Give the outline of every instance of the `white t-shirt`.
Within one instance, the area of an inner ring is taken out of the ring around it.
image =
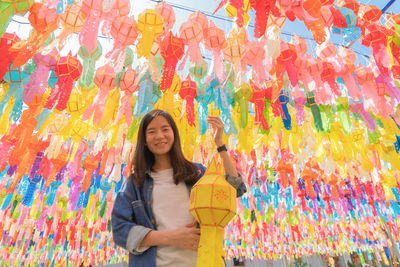
[[[151,175],[154,181],[154,186],[152,196],[152,207],[158,230],[171,230],[188,224],[194,221],[194,217],[189,213],[189,193],[186,184],[181,182],[176,186],[173,180],[173,168],[151,173]],[[157,246],[156,267],[191,267],[196,266],[197,252],[190,250],[165,245],[163,246]]]

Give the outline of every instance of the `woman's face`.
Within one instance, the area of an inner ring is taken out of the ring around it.
[[[168,154],[171,149],[174,142],[174,135],[173,130],[168,122],[164,116],[161,115],[154,118],[149,124],[145,132],[145,136],[146,144],[148,148],[155,156]]]

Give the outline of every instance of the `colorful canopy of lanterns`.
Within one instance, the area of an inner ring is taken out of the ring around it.
[[[270,259],[288,255],[297,257],[316,253],[334,255],[351,252],[400,248],[400,156],[400,14],[384,14],[375,6],[361,4],[354,0],[305,0],[295,1],[281,0],[221,1],[220,5],[234,21],[230,32],[225,32],[200,11],[191,13],[176,33],[172,31],[175,20],[174,9],[165,2],[155,4],[154,9],[146,9],[137,18],[130,16],[131,8],[128,0],[110,0],[52,1],[13,0],[0,2],[0,75],[2,79],[0,92],[0,263],[11,265],[31,264],[49,266],[53,264],[83,265],[119,262],[127,257],[126,251],[116,247],[112,240],[110,218],[113,201],[130,172],[132,152],[141,116],[153,108],[166,109],[178,120],[185,156],[207,165],[215,155],[206,119],[207,115],[220,115],[224,122],[231,153],[248,186],[248,193],[237,201],[238,213],[225,230],[225,252],[227,257],[245,257],[253,259]],[[311,52],[306,40],[294,34],[289,42],[281,40],[281,28],[287,20],[302,20],[318,46]],[[15,16],[26,14],[33,29],[27,39],[21,40],[18,32],[8,32],[7,23]],[[360,65],[351,46],[356,40],[372,51],[367,65]],[[67,51],[73,35],[79,35],[79,51],[75,54]],[[100,32],[113,45],[111,50],[103,49],[97,37]],[[332,34],[343,36],[343,45],[335,45],[329,41]],[[253,10],[255,14],[255,28],[247,27]],[[206,49],[212,56],[211,62],[204,58]],[[105,64],[95,64],[101,58]]]

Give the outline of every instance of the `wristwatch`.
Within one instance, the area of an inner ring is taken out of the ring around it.
[[[227,151],[227,148],[225,144],[223,144],[223,145],[218,147],[217,150],[218,152]]]

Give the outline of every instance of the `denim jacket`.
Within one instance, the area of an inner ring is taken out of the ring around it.
[[[128,237],[133,227],[138,226],[144,231],[139,231],[140,237],[135,236],[134,238],[138,238],[142,240],[147,233],[152,230],[157,230],[154,216],[152,210],[152,201],[153,179],[150,175],[148,171],[142,187],[137,187],[133,182],[132,175],[127,179],[124,191],[119,192],[115,200],[112,212],[112,219],[111,217],[113,238],[115,243],[129,251],[129,267],[156,267],[156,245],[149,248],[142,253],[129,250],[128,241]],[[227,180],[237,191],[237,197],[239,197],[247,191],[246,187],[242,180],[241,176],[237,177],[227,175]],[[202,164],[194,163],[200,170],[200,179],[204,174],[206,169]],[[187,185],[189,194],[192,186]]]

